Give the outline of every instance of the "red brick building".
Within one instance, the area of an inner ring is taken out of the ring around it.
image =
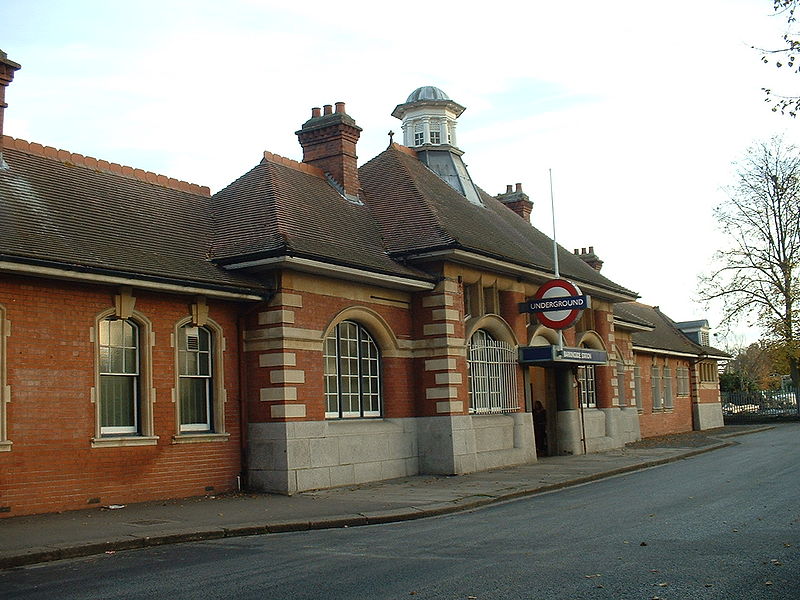
[[[358,168],[356,150],[360,129],[341,103],[314,109],[297,134],[303,151],[303,163],[266,153],[253,168],[213,196],[207,188],[6,136],[0,148],[0,515],[7,516],[249,488],[284,493],[425,473],[456,474],[537,460],[532,411],[538,399],[546,409],[538,453],[573,454],[620,446],[645,434],[713,426],[708,412],[674,407],[669,416],[630,401],[634,366],[647,359],[675,371],[697,364],[636,341],[637,333],[658,329],[648,318],[620,316],[615,308],[632,304],[637,294],[603,276],[594,253],[574,254],[559,247],[560,273],[591,297],[591,307],[563,338],[518,308],[555,274],[551,240],[529,224],[531,203],[519,184],[493,197],[473,184],[455,140],[455,121],[464,109],[435,87],[418,89],[392,113],[403,121],[404,138]],[[0,54],[0,105],[19,65]],[[525,348],[548,358],[520,359]],[[690,375],[692,391],[702,382]],[[720,403],[710,388],[709,404]]]

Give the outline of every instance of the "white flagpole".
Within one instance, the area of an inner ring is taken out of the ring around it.
[[[552,168],[548,169],[550,186],[551,207],[553,238],[554,273],[556,279],[560,278],[556,234],[556,224],[554,202],[553,184],[552,173]],[[558,339],[557,354],[560,356],[563,352],[563,337],[562,330],[558,329]]]

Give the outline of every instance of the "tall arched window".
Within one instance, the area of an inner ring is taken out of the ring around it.
[[[381,411],[380,352],[371,335],[358,323],[351,321],[340,322],[325,340],[324,347],[324,373],[326,408],[326,418],[380,417]]]
[[[178,328],[178,386],[180,425],[180,432],[213,432],[213,405],[214,382],[213,377],[213,334],[206,328],[188,324]]]
[[[471,336],[468,346],[469,392],[469,413],[495,413],[519,411],[516,380],[517,359],[514,347],[510,344],[495,339],[485,330],[479,329]]]
[[[139,327],[133,320],[110,317],[100,320],[99,328],[100,435],[128,435],[141,433],[141,381],[140,332]]]

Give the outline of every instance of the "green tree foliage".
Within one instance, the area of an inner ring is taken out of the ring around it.
[[[729,246],[714,253],[714,271],[700,278],[699,296],[707,302],[722,303],[724,326],[745,319],[760,327],[764,338],[774,350],[773,360],[785,360],[794,387],[800,386],[800,311],[797,304],[800,299],[800,149],[785,145],[781,138],[773,138],[749,149],[742,160],[736,163],[738,181],[727,190],[729,199],[715,209],[714,214],[721,230],[729,242]]]
[[[796,73],[800,73],[800,64],[797,60],[800,49],[800,32],[792,30],[797,27],[797,11],[800,0],[773,0],[773,7],[774,15],[785,19],[787,28],[783,35],[781,47],[773,49],[757,48],[761,54],[761,60],[766,64],[772,64],[779,69],[788,69]],[[772,111],[796,117],[800,109],[800,96],[783,95],[776,93],[771,88],[762,88],[766,95],[766,101],[772,105]]]
[[[780,358],[783,354],[780,350],[775,348],[774,344],[765,340],[761,340],[746,347],[728,351],[732,357],[725,366],[725,372],[720,375],[720,391],[739,392],[748,392],[780,388],[781,380],[780,376],[781,370]]]

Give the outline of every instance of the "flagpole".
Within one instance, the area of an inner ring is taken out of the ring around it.
[[[556,235],[556,224],[554,202],[552,170],[550,167],[548,170],[549,174],[551,209],[553,237],[553,248],[554,270],[555,278],[559,280],[560,276]],[[563,355],[563,334],[561,328],[558,331],[558,338],[557,355]]]

